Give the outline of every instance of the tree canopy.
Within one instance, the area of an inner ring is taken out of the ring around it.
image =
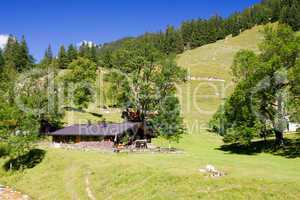
[[[297,85],[299,78],[298,72],[299,68],[300,38],[295,35],[291,28],[285,25],[279,25],[278,28],[267,27],[265,30],[265,38],[260,47],[261,54],[257,55],[254,52],[242,50],[236,55],[232,69],[235,81],[237,85],[232,95],[226,100],[225,104],[214,117],[210,123],[212,128],[224,136],[224,141],[231,142],[249,143],[253,138],[261,136],[265,137],[269,134],[274,134],[276,137],[276,145],[283,145],[283,133],[287,126],[288,118],[292,117],[295,112],[290,112],[294,107],[299,107],[297,95],[299,91]]]
[[[140,120],[152,128],[156,134],[164,136],[168,139],[176,139],[184,132],[183,123],[180,113],[180,107],[178,99],[175,95],[176,91],[176,83],[179,83],[185,79],[185,71],[176,64],[173,58],[164,56],[161,52],[152,45],[144,42],[138,43],[128,41],[124,46],[116,51],[112,55],[111,62],[114,69],[108,76],[107,80],[111,82],[111,89],[116,97],[117,104],[126,110],[130,109],[137,113],[138,113]]]

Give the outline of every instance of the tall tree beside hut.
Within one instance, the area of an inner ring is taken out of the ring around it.
[[[111,74],[109,74],[107,78],[111,83],[111,90],[113,90],[117,100],[118,104],[127,110],[131,109],[138,113],[140,121],[148,125],[158,135],[164,136],[169,140],[177,138],[184,132],[183,123],[181,119],[178,99],[175,97],[176,89],[176,83],[179,83],[185,79],[185,71],[175,64],[174,58],[167,58],[156,49],[152,44],[141,42],[140,43],[128,41],[124,46],[113,53],[112,58],[112,64],[114,69]],[[174,119],[171,121],[167,119]]]

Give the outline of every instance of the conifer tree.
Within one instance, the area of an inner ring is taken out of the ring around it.
[[[53,55],[51,45],[49,44],[47,49],[46,50],[43,58],[40,64],[42,68],[46,68],[49,67],[49,64],[50,66],[53,60]]]
[[[2,71],[4,66],[4,62],[3,53],[1,49],[0,50],[0,74],[1,72]]]
[[[45,58],[46,58],[50,61],[52,61],[53,57],[53,54],[52,49],[50,43],[45,53]]]
[[[177,32],[173,26],[168,26],[165,34],[164,43],[164,50],[166,54],[177,53],[179,53],[183,51],[183,41],[181,35]]]
[[[92,45],[90,48],[90,54],[89,59],[93,60],[92,61],[96,63],[97,61],[97,46],[93,44]]]
[[[19,50],[17,63],[17,71],[21,72],[27,69],[28,69],[32,68],[34,63],[33,58],[29,53],[29,49],[28,48],[27,43],[24,36],[23,35],[21,41],[19,45]]]
[[[294,31],[300,30],[300,1],[298,0],[286,0],[282,1],[282,10],[280,20],[283,23],[285,23],[289,25],[293,28]]]
[[[80,45],[79,50],[79,55],[80,57],[84,57],[87,58],[89,54],[88,49],[88,44],[85,43],[87,42],[84,42]]]
[[[65,69],[67,68],[69,63],[68,60],[68,56],[66,52],[65,47],[62,45],[60,48],[58,55],[58,65],[60,69]]]
[[[77,48],[73,45],[72,44],[68,46],[67,55],[68,56],[68,60],[70,63],[74,60],[77,59],[78,55],[78,53]]]
[[[8,39],[7,43],[4,49],[3,56],[5,61],[6,67],[12,68],[16,70],[17,68],[17,57],[19,49],[19,45],[18,42],[14,36],[10,35]]]

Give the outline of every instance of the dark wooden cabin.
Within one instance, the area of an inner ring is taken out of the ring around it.
[[[90,141],[111,141],[115,143],[121,143],[123,138],[127,137],[127,143],[130,143],[136,140],[141,139],[146,139],[151,141],[152,136],[146,133],[145,129],[142,123],[136,122],[125,122],[121,123],[111,123],[89,124],[75,125],[69,126],[59,130],[46,134],[52,137],[53,142],[62,143],[76,143]]]

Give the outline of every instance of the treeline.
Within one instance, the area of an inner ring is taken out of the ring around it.
[[[208,19],[196,19],[183,22],[179,28],[175,28],[174,26],[168,26],[165,31],[161,31],[156,33],[146,33],[138,37],[128,37],[109,43],[99,45],[84,43],[78,48],[72,44],[67,47],[61,46],[57,58],[58,63],[55,64],[59,67],[57,68],[65,69],[71,61],[79,57],[87,58],[103,67],[112,68],[111,57],[113,52],[130,42],[143,43],[145,42],[150,44],[163,53],[167,55],[181,53],[186,50],[196,48],[216,41],[224,38],[229,35],[236,36],[245,30],[249,29],[257,25],[266,24],[270,22],[279,22],[288,24],[295,31],[300,30],[300,0],[263,0],[262,2],[254,5],[241,12],[236,12],[226,18],[216,15]],[[54,59],[49,47],[41,64],[42,65],[46,66]]]
[[[30,69],[34,67],[34,60],[33,56],[29,54],[29,50],[24,35],[20,41],[15,37],[11,35],[10,35],[8,39],[7,43],[4,49],[2,51],[0,48],[0,66],[1,70],[3,70],[5,65],[11,69],[16,71],[17,72],[22,72],[26,70]]]
[[[122,46],[122,44],[129,40],[139,40],[146,41],[153,44],[157,49],[166,54],[173,54],[182,53],[184,50],[196,48],[207,44],[215,42],[220,39],[224,39],[228,35],[236,36],[245,30],[249,29],[256,25],[260,25],[279,21],[282,23],[286,23],[292,27],[294,31],[300,30],[300,0],[263,0],[261,3],[253,5],[242,12],[236,12],[228,17],[226,18],[216,15],[208,19],[201,19],[191,20],[183,22],[179,28],[176,28],[172,26],[168,26],[165,31],[163,31],[156,33],[148,33],[136,38],[127,38],[111,43],[105,44],[100,48],[98,56],[109,66],[109,54],[114,50]]]
[[[182,53],[184,50],[196,48],[211,43],[215,42],[220,39],[224,39],[227,35],[237,36],[242,32],[254,26],[278,21],[290,25],[294,31],[300,30],[300,0],[263,0],[261,3],[253,5],[242,12],[237,12],[226,18],[216,15],[208,19],[200,19],[184,21],[179,28],[168,26],[165,31],[161,31],[157,33],[146,33],[138,37],[129,37],[113,42],[101,45],[97,45],[84,42],[78,47],[72,44],[67,47],[62,45],[59,50],[57,56],[54,56],[50,45],[46,50],[45,54],[38,66],[43,67],[47,67],[52,64],[61,69],[66,69],[69,64],[78,57],[83,57],[89,59],[99,65],[105,67],[112,68],[111,61],[112,52],[124,46],[127,42],[150,43],[160,51],[166,55]],[[7,46],[1,56],[14,68],[19,72],[32,68],[34,65],[34,59],[29,53],[27,45],[24,37],[19,41],[11,35],[8,40]]]
[[[46,68],[50,66],[51,64],[56,66],[56,68],[61,69],[67,69],[69,64],[74,60],[75,60],[80,57],[89,59],[90,60],[96,63],[98,62],[98,59],[97,52],[99,48],[98,46],[94,44],[90,44],[86,42],[82,42],[82,43],[79,48],[72,44],[67,47],[67,49],[63,44],[60,48],[57,57],[54,56],[52,50],[51,45],[49,45],[45,52],[45,54],[39,65],[42,68]]]

